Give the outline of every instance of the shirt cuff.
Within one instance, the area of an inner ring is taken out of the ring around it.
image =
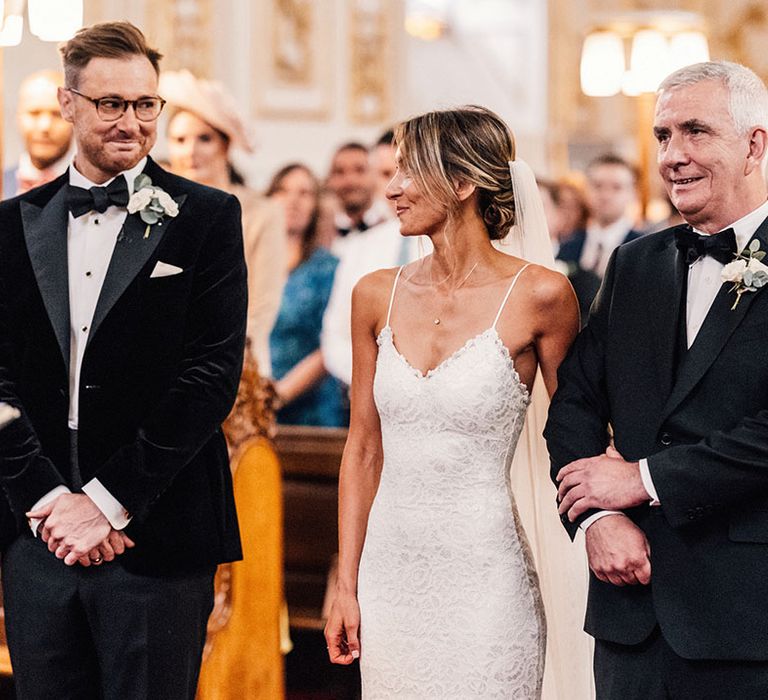
[[[94,478],[82,487],[83,492],[89,497],[104,515],[115,530],[121,530],[125,528],[131,520],[131,516],[128,512],[100,482],[97,478]]]
[[[658,498],[658,494],[655,488],[651,475],[647,459],[644,458],[639,461],[639,465],[640,475],[643,485],[647,492],[650,498],[650,506],[659,506],[660,502]]]
[[[30,512],[33,512],[41,508],[52,501],[60,495],[72,493],[66,485],[59,485],[52,489],[42,497],[30,508]],[[38,533],[38,528],[43,519],[41,518],[29,518],[28,521],[34,537],[37,537]]]
[[[598,520],[609,515],[623,515],[623,512],[619,511],[607,510],[601,510],[584,519],[579,526],[582,531],[586,532],[588,528]]]

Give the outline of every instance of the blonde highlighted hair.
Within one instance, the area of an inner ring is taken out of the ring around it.
[[[515,206],[509,164],[515,157],[515,143],[513,135],[502,119],[492,111],[480,106],[469,105],[457,108],[428,112],[401,123],[395,130],[394,145],[399,148],[401,165],[422,191],[451,214],[458,209],[460,202],[455,190],[455,182],[464,182],[474,185],[477,191],[478,213],[484,222],[491,240],[502,239],[515,222]]]

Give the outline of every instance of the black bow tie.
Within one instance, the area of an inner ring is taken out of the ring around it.
[[[688,227],[680,227],[675,231],[676,245],[685,258],[686,264],[690,265],[703,256],[710,256],[725,265],[733,260],[737,250],[736,240],[734,230],[730,228],[711,235],[702,235],[698,234]]]
[[[86,189],[72,185],[68,185],[67,192],[67,205],[73,216],[77,218],[93,210],[102,213],[110,206],[126,207],[129,200],[128,187],[124,176],[120,175],[105,187],[96,186]]]
[[[359,223],[359,224],[348,227],[341,227],[337,228],[338,236],[344,237],[348,235],[353,231],[359,232],[361,233],[366,231],[369,227],[364,220]]]

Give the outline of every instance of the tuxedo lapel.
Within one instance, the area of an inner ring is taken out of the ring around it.
[[[174,225],[175,219],[167,218],[162,222],[151,226],[149,236],[145,236],[147,226],[141,219],[139,213],[134,213],[127,216],[117,240],[95,310],[88,341],[88,344],[98,331],[99,327],[116,303],[150,258],[165,235],[168,229]],[[182,194],[173,198],[180,207],[186,199],[186,195]]]
[[[67,253],[67,236],[68,228],[65,179],[62,177],[62,185],[46,205],[40,207],[28,201],[21,200],[20,208],[26,246],[41,295],[60,348],[65,367],[69,368],[70,340],[70,326]]]
[[[733,304],[736,299],[735,292],[731,292],[732,283],[724,283],[718,292],[694,342],[689,349],[680,366],[675,385],[664,409],[662,419],[665,420],[693,389],[715,360],[731,335],[745,317],[756,296],[762,293],[762,290],[743,294],[736,308],[732,309]],[[768,219],[758,229],[752,239],[760,240],[762,249],[768,248]]]
[[[656,368],[661,397],[667,398],[672,389],[674,377],[674,364],[681,307],[683,286],[686,272],[680,253],[675,246],[674,237],[670,236],[668,240],[661,246],[655,267],[659,275],[648,290],[647,307],[649,314],[649,332],[654,348],[654,363]]]

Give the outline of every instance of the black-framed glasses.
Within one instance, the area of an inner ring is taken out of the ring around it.
[[[98,98],[94,98],[84,94],[73,88],[66,88],[71,92],[90,101],[95,105],[98,117],[104,121],[116,121],[122,117],[127,110],[128,106],[132,107],[137,120],[148,122],[156,120],[167,102],[159,96],[150,96],[142,97],[136,100],[126,100],[119,97],[109,96]]]

